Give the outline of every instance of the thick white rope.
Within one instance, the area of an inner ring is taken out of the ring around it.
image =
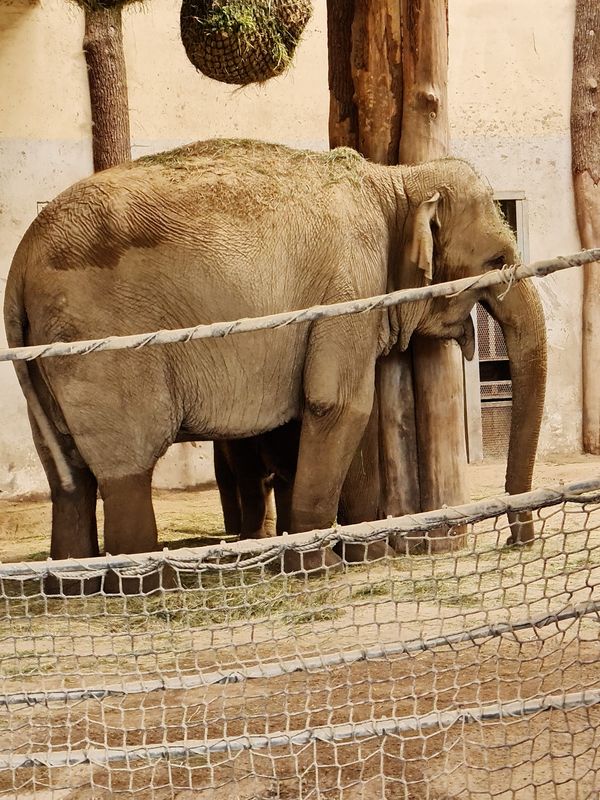
[[[285,659],[227,672],[218,671],[189,676],[130,682],[103,686],[34,692],[19,692],[0,695],[0,707],[21,704],[31,706],[39,703],[64,702],[105,698],[162,691],[188,690],[216,685],[225,685],[257,679],[267,679],[300,672],[315,672],[324,669],[366,661],[375,661],[392,657],[429,651],[442,647],[465,643],[473,643],[531,629],[535,630],[567,620],[580,618],[600,612],[600,602],[589,602],[571,606],[565,606],[562,610],[535,618],[511,622],[501,622],[455,633],[427,638],[417,638],[404,642],[365,649],[337,652],[321,656]]]
[[[220,338],[230,335],[276,328],[318,320],[323,318],[362,313],[405,303],[425,300],[436,297],[448,297],[475,287],[484,288],[501,284],[508,284],[507,292],[515,281],[531,277],[542,277],[558,271],[600,261],[600,247],[567,256],[536,262],[530,265],[494,270],[474,278],[470,277],[423,287],[403,290],[368,298],[280,313],[266,316],[200,325],[188,328],[72,342],[61,342],[52,344],[0,349],[0,361],[30,360],[55,356],[82,355],[105,350],[137,349],[150,345],[170,344],[210,338]]]
[[[178,569],[200,569],[224,572],[264,564],[288,550],[303,552],[341,541],[349,543],[369,543],[393,534],[418,534],[444,525],[453,526],[469,524],[506,514],[533,510],[568,502],[583,504],[600,502],[600,478],[553,488],[540,489],[517,495],[486,499],[478,502],[380,520],[261,539],[249,539],[233,542],[222,542],[195,548],[185,548],[147,553],[86,558],[0,564],[0,580],[7,579],[25,580],[42,578],[52,575],[70,579],[86,579],[103,575],[111,569],[125,576],[153,572],[169,564]]]
[[[323,726],[296,731],[208,740],[194,740],[139,747],[74,750],[13,755],[0,758],[0,770],[14,770],[26,767],[43,766],[50,767],[73,766],[84,764],[101,765],[117,761],[153,760],[162,758],[177,759],[192,756],[208,756],[212,753],[226,753],[230,756],[237,752],[300,746],[313,742],[333,742],[418,732],[432,728],[449,729],[452,725],[524,717],[541,712],[556,710],[580,709],[600,703],[600,689],[546,696],[525,701],[521,700],[484,706],[465,708],[447,712],[433,711],[427,714],[395,718],[386,718],[366,722]]]

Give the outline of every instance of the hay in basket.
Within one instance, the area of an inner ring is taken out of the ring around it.
[[[291,62],[294,52],[312,12],[311,0],[183,0],[180,17],[181,37],[188,58],[197,69],[209,77],[228,84],[247,85],[254,82],[263,82],[283,72]]]

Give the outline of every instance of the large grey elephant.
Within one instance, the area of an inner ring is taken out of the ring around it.
[[[346,148],[326,153],[304,152],[258,142],[217,140],[198,143],[101,172],[73,186],[44,208],[27,231],[16,252],[6,286],[5,320],[9,346],[120,335],[254,316],[379,294],[386,291],[476,274],[518,261],[514,237],[500,216],[488,186],[465,161],[446,159],[408,168],[373,165]],[[14,364],[27,401],[34,439],[50,483],[53,508],[51,557],[90,556],[98,552],[95,511],[97,486],[104,502],[106,551],[114,554],[153,550],[158,542],[151,497],[151,477],[157,460],[173,441],[231,439],[267,432],[292,419],[302,419],[299,452],[291,506],[290,529],[295,532],[326,527],[335,519],[341,487],[373,406],[375,359],[396,344],[405,349],[413,333],[458,339],[467,352],[473,348],[469,311],[481,300],[502,326],[508,346],[514,397],[506,488],[513,493],[530,489],[544,395],[546,361],[543,313],[532,282],[520,282],[500,301],[497,290],[473,287],[459,296],[212,340]],[[299,566],[307,570],[338,562],[332,551],[308,555]],[[514,539],[525,540],[532,536],[531,521],[511,519]]]

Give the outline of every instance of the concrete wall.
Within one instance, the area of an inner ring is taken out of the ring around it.
[[[530,255],[532,261],[581,249],[576,226],[570,166],[570,101],[575,0],[450,0],[450,34],[449,103],[453,153],[471,160],[499,191],[524,190],[528,202]],[[581,450],[581,272],[570,271],[538,281],[548,324],[549,354],[548,398],[540,443],[540,454]]]
[[[453,152],[474,162],[498,190],[523,190],[528,198],[531,257],[538,258],[579,249],[570,182],[569,118],[573,0],[450,0],[450,103]],[[237,90],[202,77],[188,62],[178,37],[179,4],[171,0],[151,0],[147,5],[124,11],[124,26],[134,156],[196,139],[218,136],[256,137],[302,147],[326,148],[328,111],[325,0],[314,0],[315,12],[290,72],[262,86]],[[18,241],[37,212],[37,203],[45,201],[92,170],[89,105],[82,47],[83,14],[67,0],[44,0],[43,6],[20,0],[5,0],[0,7],[0,289]],[[580,449],[580,277],[573,273],[545,280],[541,287],[549,320],[550,352],[550,389],[540,451]],[[32,445],[23,401],[10,366],[0,364],[0,396],[4,412],[0,438],[0,491],[3,497],[46,489],[44,478]],[[156,472],[156,485],[184,486],[211,478],[210,450],[205,446],[180,445],[171,449]]]

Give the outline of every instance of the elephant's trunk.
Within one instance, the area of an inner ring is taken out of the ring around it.
[[[512,287],[504,299],[500,300],[497,295],[498,289],[490,289],[484,302],[503,330],[509,357],[513,393],[510,436],[505,487],[509,494],[531,491],[534,465],[543,411],[545,393],[547,362],[545,321],[541,301],[531,280],[524,280]],[[530,512],[508,515],[511,532],[509,543],[524,544],[533,540],[534,532],[532,516]]]

